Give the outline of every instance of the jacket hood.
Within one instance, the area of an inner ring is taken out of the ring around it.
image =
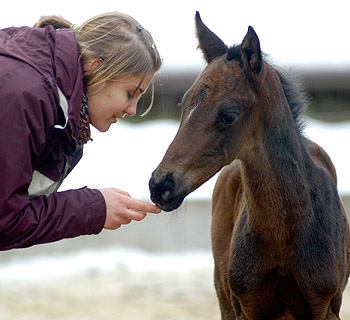
[[[54,92],[56,99],[58,105],[59,97],[56,86],[57,84],[66,98],[68,103],[68,126],[71,132],[72,138],[76,141],[79,134],[80,120],[80,112],[83,90],[83,73],[82,66],[79,60],[77,45],[73,31],[69,29],[62,29],[56,30],[51,25],[44,28],[21,27],[19,28],[13,27],[0,30],[0,55],[6,56],[20,61],[29,65],[41,75],[46,83]]]

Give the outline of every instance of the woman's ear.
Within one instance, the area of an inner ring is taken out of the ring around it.
[[[86,63],[84,67],[85,75],[90,75],[94,68],[101,63],[101,59],[94,59],[90,61],[91,62]]]

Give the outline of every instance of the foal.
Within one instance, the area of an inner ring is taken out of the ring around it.
[[[204,25],[197,12],[196,23],[199,46],[203,52],[208,65],[185,95],[182,102],[183,112],[178,132],[150,181],[151,199],[166,212],[178,207],[186,196],[223,168],[217,181],[213,195],[212,244],[215,263],[215,284],[223,320],[236,319],[338,319],[342,296],[349,274],[349,228],[345,212],[337,191],[335,169],[326,152],[320,147],[303,136],[299,119],[304,102],[301,94],[292,83],[263,59],[258,38],[251,26],[241,44],[229,48]]]

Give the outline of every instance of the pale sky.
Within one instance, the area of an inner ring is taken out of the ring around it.
[[[0,28],[11,26],[33,25],[40,16],[54,14],[61,15],[76,24],[80,24],[89,18],[97,14],[109,11],[121,11],[134,17],[147,29],[152,33],[158,48],[164,60],[164,67],[181,66],[203,66],[203,60],[201,54],[197,49],[197,42],[194,31],[194,16],[197,9],[200,13],[205,24],[229,45],[241,42],[250,24],[259,36],[263,51],[269,54],[274,62],[288,67],[299,66],[306,68],[337,68],[350,70],[350,29],[349,8],[346,0],[336,0],[332,1],[314,0],[279,1],[269,0],[264,1],[258,0],[245,1],[223,0],[210,1],[202,0],[179,0],[168,3],[158,0],[141,1],[137,0],[129,1],[122,1],[100,0],[95,2],[83,0],[63,0],[57,1],[39,0],[27,1],[7,1],[0,13]]]

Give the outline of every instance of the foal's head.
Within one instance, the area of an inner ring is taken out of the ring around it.
[[[240,45],[229,48],[212,32],[205,26],[197,12],[196,19],[197,36],[199,41],[199,47],[203,53],[208,65],[184,96],[182,100],[182,117],[178,133],[166,153],[163,160],[154,172],[150,181],[151,199],[166,212],[176,209],[182,202],[184,197],[204,183],[223,167],[237,158],[248,156],[250,148],[254,148],[257,140],[261,136],[265,126],[274,119],[275,109],[271,106],[288,104],[278,73],[263,60],[258,36],[250,26],[247,33]],[[283,109],[276,112],[284,113]]]

